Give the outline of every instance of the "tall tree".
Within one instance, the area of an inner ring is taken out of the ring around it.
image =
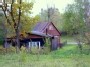
[[[3,19],[3,15],[4,14],[0,13],[0,41],[2,41],[3,40],[5,36],[2,34],[6,33],[4,32],[3,21],[4,17]]]
[[[53,22],[56,26],[57,27],[60,29],[60,26],[59,26],[61,22],[59,21],[61,21],[60,16],[61,18],[59,10],[57,8],[53,7],[49,8],[46,9],[48,10],[41,9],[40,16],[40,21],[43,22]]]
[[[16,34],[17,50],[20,47],[20,43],[19,43],[19,36],[21,32],[23,32],[23,29],[25,31],[25,28],[28,25],[30,27],[31,24],[33,23],[34,20],[35,22],[38,21],[37,17],[30,17],[31,11],[33,7],[33,3],[31,2],[31,3],[25,3],[25,2],[22,2],[22,0],[19,0],[19,2],[17,3],[14,2],[14,0],[12,0],[11,7],[10,9],[7,8],[7,3],[5,2],[5,0],[4,0],[4,4],[2,5],[2,10],[3,10],[4,14],[8,24],[8,23],[9,27],[11,26],[12,32],[14,30],[15,34]],[[28,25],[29,23],[30,25]],[[8,13],[8,14],[7,13]],[[36,21],[35,20],[36,20]]]
[[[83,29],[85,24],[84,21],[84,10],[82,6],[83,4],[83,2],[79,0],[78,2],[75,2],[75,4],[71,4],[66,7],[66,10],[63,16],[63,30],[67,31],[69,34],[79,33],[81,30],[82,29]]]
[[[63,29],[69,33],[70,34],[72,34],[77,33],[78,35],[79,36],[75,36],[75,37],[78,42],[80,49],[81,47],[80,42],[84,43],[85,44],[90,45],[90,7],[89,9],[90,5],[90,1],[88,0],[75,0],[75,3],[70,5],[66,7],[66,10],[63,17],[64,22],[63,27]]]

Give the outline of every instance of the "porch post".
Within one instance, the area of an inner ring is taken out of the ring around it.
[[[39,43],[39,50],[40,48],[40,41]]]
[[[30,53],[31,49],[32,45],[31,47],[32,43],[30,41],[28,47]]]

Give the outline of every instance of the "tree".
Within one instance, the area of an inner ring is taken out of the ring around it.
[[[75,0],[75,3],[73,4],[68,5],[66,8],[66,10],[63,16],[64,23],[63,21],[64,25],[63,23],[63,29],[69,33],[70,34],[74,35],[77,42],[78,42],[78,47],[79,45],[80,50],[82,50],[82,44],[81,46],[82,43],[90,46],[90,10],[89,6],[90,8],[90,4],[89,0]]]
[[[2,34],[5,34],[4,30],[3,21],[3,14],[0,13],[0,46],[1,44],[1,43],[3,40],[5,36]]]
[[[11,27],[12,30],[13,32],[13,29],[16,35],[16,42],[17,42],[17,47],[16,48],[17,48],[17,51],[20,46],[19,38],[20,36],[19,36],[21,32],[25,31],[26,29],[25,28],[27,25],[29,25],[29,29],[31,24],[33,23],[34,20],[35,22],[38,21],[37,17],[30,17],[31,11],[33,7],[33,3],[31,2],[31,3],[25,3],[25,2],[22,2],[22,0],[19,1],[18,3],[15,3],[14,0],[12,0],[11,7],[10,9],[7,9],[7,3],[5,2],[5,0],[4,0],[4,4],[2,5],[2,10],[3,10],[5,17],[6,18],[8,24],[7,24],[9,27]],[[7,13],[9,13],[7,14]],[[35,20],[37,20],[35,21]],[[29,25],[30,24],[30,25]],[[24,26],[23,25],[24,25]],[[18,52],[18,51],[17,52]]]
[[[40,16],[40,21],[43,22],[53,22],[56,26],[59,30],[61,26],[60,27],[61,23],[61,21],[60,16],[61,18],[59,10],[57,8],[53,7],[49,8],[45,9],[47,10],[41,9]]]
[[[84,27],[85,26],[84,19],[84,9],[82,7],[83,1],[82,3],[80,2],[76,2],[75,4],[71,4],[66,7],[66,10],[63,16],[63,30],[69,33],[69,34],[80,33],[80,32]],[[79,3],[79,4],[78,5],[78,3]]]

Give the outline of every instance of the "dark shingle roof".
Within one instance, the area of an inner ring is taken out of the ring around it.
[[[44,36],[48,37],[46,36],[53,37],[47,33],[48,34],[44,33],[48,26],[51,24],[54,26],[58,33],[60,34],[60,33],[57,29],[53,24],[51,21],[51,23],[47,22],[38,22],[34,28],[32,29],[31,33],[34,34]],[[58,34],[53,32],[52,36],[53,35],[56,34],[56,35]]]
[[[34,31],[43,32],[46,27],[49,23],[47,22],[38,22],[36,26],[34,27],[32,31]]]

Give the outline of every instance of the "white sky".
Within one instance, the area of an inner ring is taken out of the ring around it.
[[[49,7],[50,5],[50,7],[55,5],[55,7],[59,9],[60,13],[63,13],[65,8],[67,5],[67,4],[71,4],[75,1],[71,0],[35,0],[35,1],[32,12],[33,12],[33,15],[39,14],[41,10],[41,8],[46,9],[47,9],[47,3]]]

